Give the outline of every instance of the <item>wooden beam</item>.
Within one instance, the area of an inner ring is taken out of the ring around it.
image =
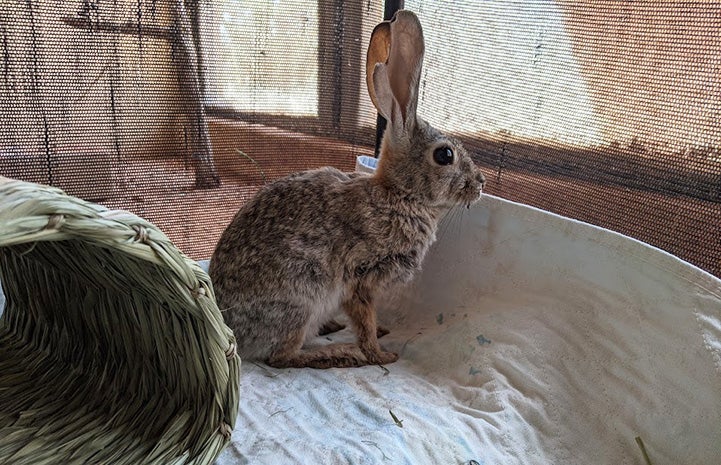
[[[191,162],[195,170],[197,188],[212,188],[220,186],[220,180],[215,169],[208,131],[202,95],[203,82],[199,74],[199,56],[197,47],[199,38],[195,37],[192,25],[192,18],[197,15],[198,4],[194,1],[188,1],[193,12],[187,12],[185,0],[172,0],[173,26],[169,27],[147,25],[131,21],[120,23],[93,20],[83,17],[66,17],[61,20],[71,27],[91,32],[110,33],[159,39],[169,41],[173,49],[173,56],[176,63],[180,87],[184,102],[187,102],[187,126],[191,150]]]
[[[198,51],[193,35],[191,16],[186,9],[185,0],[173,0],[172,4],[173,18],[175,25],[172,41],[173,55],[177,65],[178,75],[183,101],[187,103],[188,128],[191,150],[191,162],[195,170],[196,180],[196,188],[203,189],[220,187],[220,180],[215,167],[203,100],[202,87],[198,66]],[[191,8],[198,8],[197,3],[191,3]]]

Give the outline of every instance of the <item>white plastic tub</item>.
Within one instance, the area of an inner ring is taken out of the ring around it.
[[[320,370],[306,369],[277,370],[250,363],[243,363],[241,408],[232,444],[219,458],[218,464],[466,464],[473,460],[480,464],[645,464],[634,437],[642,437],[653,465],[721,464],[721,281],[691,265],[650,246],[612,232],[487,195],[478,204],[445,222],[420,274],[411,286],[388,297],[380,315],[391,331],[380,343],[401,355],[399,361],[386,367]],[[352,339],[350,332],[329,336],[335,341]],[[314,343],[328,343],[323,336]]]

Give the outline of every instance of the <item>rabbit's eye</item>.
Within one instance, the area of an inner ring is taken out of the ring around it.
[[[451,148],[446,146],[436,148],[433,155],[434,161],[438,164],[443,166],[452,164],[454,160],[454,154]]]

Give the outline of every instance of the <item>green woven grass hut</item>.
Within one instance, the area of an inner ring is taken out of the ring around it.
[[[58,189],[0,178],[0,279],[7,303],[0,319],[0,464],[75,464],[211,464],[229,440],[238,409],[240,360],[235,353],[235,340],[217,308],[209,278],[196,263],[179,252],[162,232],[146,221],[127,212],[115,211],[68,196]]]

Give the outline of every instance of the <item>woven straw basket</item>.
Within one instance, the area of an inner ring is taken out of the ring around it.
[[[216,306],[210,280],[195,262],[183,256],[157,227],[130,213],[112,210],[68,196],[58,189],[0,178],[0,278],[7,301],[0,323],[0,464],[27,465],[72,464],[211,464],[228,442],[238,409],[240,361],[235,353],[235,340]]]

